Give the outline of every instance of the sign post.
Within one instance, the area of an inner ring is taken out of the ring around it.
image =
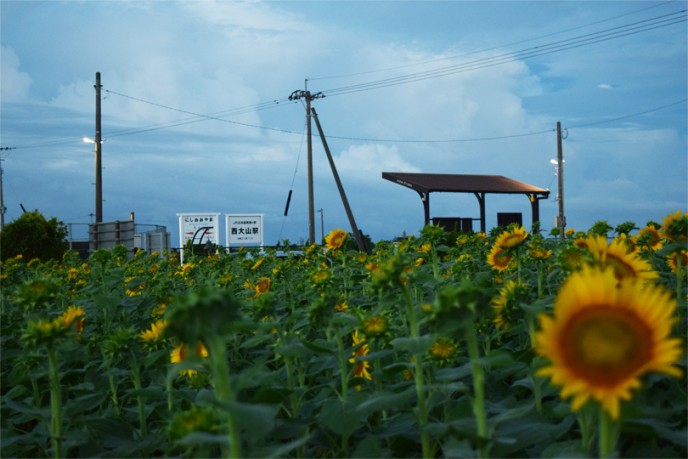
[[[184,262],[184,247],[189,239],[192,246],[195,245],[210,243],[217,246],[219,242],[219,225],[220,213],[177,213],[179,221],[180,259],[182,266]]]
[[[226,220],[226,245],[228,248],[232,246],[259,245],[262,251],[264,245],[263,214],[225,214]]]

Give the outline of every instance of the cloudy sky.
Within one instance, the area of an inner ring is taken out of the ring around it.
[[[382,171],[502,175],[553,191],[540,205],[542,228],[551,229],[558,210],[556,169],[549,161],[557,156],[556,122],[564,128],[564,201],[568,227],[587,230],[595,221],[646,223],[687,207],[687,51],[686,2],[402,1],[248,1],[1,1],[1,133],[3,185],[6,224],[21,215],[21,206],[68,223],[90,223],[95,209],[93,145],[81,140],[95,133],[95,73],[101,72],[102,101],[104,221],[125,220],[135,211],[137,223],[166,225],[177,246],[179,212],[264,213],[266,245],[285,239],[297,242],[308,238],[306,117],[303,99],[290,101],[290,93],[305,89],[326,96],[313,101],[359,228],[376,240],[417,232],[423,225],[423,207],[416,192],[380,178]],[[321,214],[325,230],[350,227],[321,143],[313,124],[313,167],[317,238],[321,236]],[[473,194],[431,194],[431,217],[479,217],[479,206]],[[530,206],[525,196],[487,195],[487,225],[495,225],[497,212],[522,212],[525,225],[530,227]],[[283,215],[289,190],[293,191],[288,217]]]

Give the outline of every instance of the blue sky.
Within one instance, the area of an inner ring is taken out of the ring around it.
[[[0,128],[1,151],[6,224],[21,215],[21,205],[67,223],[88,223],[94,210],[95,162],[92,147],[81,139],[95,134],[94,73],[101,72],[102,91],[104,221],[125,220],[133,210],[137,223],[165,225],[178,245],[178,212],[264,213],[266,245],[285,239],[297,242],[308,238],[305,119],[304,103],[286,99],[294,90],[307,89],[327,96],[314,102],[359,228],[377,241],[420,231],[424,213],[417,193],[380,178],[382,171],[502,175],[553,191],[540,207],[542,226],[549,231],[557,214],[555,166],[557,120],[565,130],[565,210],[568,227],[587,229],[596,221],[645,223],[687,208],[687,2],[580,2],[502,1],[330,2],[18,1],[0,0],[2,58]],[[314,125],[315,210],[323,209],[325,231],[350,227]],[[431,198],[431,217],[479,217],[479,208],[473,195],[434,193]],[[497,212],[520,212],[529,227],[531,207],[524,196],[487,195],[487,225],[494,226]],[[283,216],[288,190],[294,190],[288,217]],[[320,237],[320,213],[316,212],[316,238]]]

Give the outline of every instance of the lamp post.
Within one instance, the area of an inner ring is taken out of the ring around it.
[[[96,79],[94,87],[96,95],[95,100],[96,105],[95,112],[95,145],[96,167],[96,198],[96,223],[102,223],[102,165],[101,161],[102,155],[102,143],[101,120],[101,93],[100,72],[96,72]]]
[[[558,214],[556,218],[556,225],[559,230],[559,236],[561,241],[564,242],[566,222],[564,211],[564,187],[563,168],[564,164],[562,142],[563,136],[560,122],[557,122],[557,159],[550,160],[551,163],[557,166],[558,190],[557,196],[558,206]]]
[[[95,223],[102,223],[102,163],[101,158],[102,144],[102,140],[98,141],[99,142],[85,136],[82,141],[94,144],[94,148],[96,160],[95,196]]]

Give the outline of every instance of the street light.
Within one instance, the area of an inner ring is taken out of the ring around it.
[[[95,145],[96,166],[95,191],[95,223],[102,223],[102,163],[101,159],[102,145],[102,140],[97,141],[87,137],[83,137],[83,141],[86,143],[91,143]]]

